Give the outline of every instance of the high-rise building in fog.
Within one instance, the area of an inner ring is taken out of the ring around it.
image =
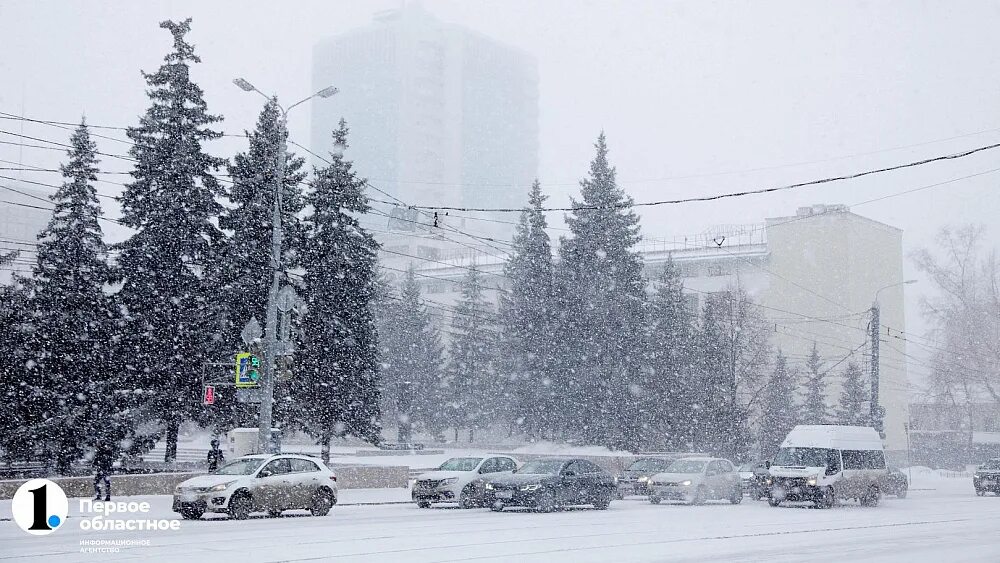
[[[358,171],[374,185],[409,204],[443,204],[459,206],[521,207],[526,204],[528,190],[538,170],[538,84],[537,63],[531,55],[471,30],[439,20],[415,4],[376,15],[371,25],[329,39],[314,48],[313,83],[319,87],[334,84],[341,92],[326,103],[313,105],[312,148],[321,155],[333,149],[330,134],[341,117],[346,118],[350,131],[348,155]],[[470,222],[467,228],[474,231],[510,234],[510,224]],[[452,225],[460,225],[460,220],[450,219]]]

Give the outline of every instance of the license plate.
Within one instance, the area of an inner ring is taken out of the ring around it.
[[[513,497],[513,491],[498,491],[495,496],[498,498],[505,499],[509,499]]]
[[[197,496],[192,494],[185,494],[180,496],[180,501],[183,502],[187,503],[194,502],[197,500]]]

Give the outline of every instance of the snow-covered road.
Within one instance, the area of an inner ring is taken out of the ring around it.
[[[770,508],[766,503],[746,500],[742,505],[712,504],[703,506],[651,505],[637,497],[614,502],[608,512],[584,509],[545,514],[440,508],[421,510],[410,504],[355,506],[339,506],[327,517],[290,516],[242,521],[212,520],[182,523],[178,532],[84,532],[72,516],[63,529],[44,537],[28,536],[11,521],[0,521],[0,561],[130,561],[213,562],[237,560],[244,561],[351,561],[368,562],[515,561],[519,563],[561,561],[817,561],[825,560],[914,562],[931,561],[1000,561],[1000,497],[976,497],[964,480],[928,490],[911,491],[908,499],[886,498],[878,508],[861,508],[854,502],[829,510],[789,507]],[[116,554],[80,553],[80,540],[125,539],[149,540],[149,546],[123,548]],[[145,497],[153,503],[151,518],[171,517],[168,497]],[[9,505],[0,508],[9,517]]]

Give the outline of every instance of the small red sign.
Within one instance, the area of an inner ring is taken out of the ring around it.
[[[210,405],[214,404],[214,386],[205,386],[204,397],[204,405]]]

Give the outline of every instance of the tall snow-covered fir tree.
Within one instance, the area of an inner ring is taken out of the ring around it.
[[[822,370],[823,363],[816,344],[814,341],[809,357],[806,362],[805,385],[805,393],[802,406],[802,424],[825,424],[829,422],[829,409],[826,403],[826,389],[825,374]]]
[[[235,156],[229,168],[233,182],[228,195],[235,207],[224,210],[219,218],[219,226],[233,235],[226,240],[221,259],[214,264],[224,304],[222,317],[223,349],[229,356],[245,347],[239,333],[252,316],[262,323],[266,317],[267,294],[271,284],[271,245],[275,179],[275,166],[281,145],[278,107],[272,100],[263,107],[254,132],[247,132],[249,149]],[[297,285],[299,280],[286,274],[289,270],[301,265],[301,252],[305,237],[305,227],[300,217],[305,205],[301,185],[306,176],[303,170],[304,159],[289,153],[286,160],[281,202],[283,236],[282,247],[283,285]],[[215,406],[206,410],[212,424],[220,431],[243,425],[256,425],[256,409],[245,403],[236,402],[233,388],[218,388],[216,392],[219,396]],[[280,397],[286,385],[279,383],[275,391]]]
[[[870,402],[870,391],[866,386],[865,377],[857,363],[849,362],[847,367],[844,371],[844,380],[843,387],[835,414],[837,423],[845,425],[866,426],[870,425],[870,411],[868,406]]]
[[[53,214],[46,228],[38,234],[39,242],[32,278],[24,281],[29,289],[28,312],[32,329],[26,345],[29,355],[28,379],[39,385],[26,398],[25,409],[40,419],[30,429],[34,442],[42,446],[60,474],[67,474],[72,462],[82,457],[85,444],[102,440],[117,441],[125,436],[115,435],[117,411],[114,399],[118,390],[117,379],[120,368],[111,347],[117,336],[116,316],[105,289],[111,279],[107,250],[99,220],[102,214],[94,184],[98,171],[95,145],[91,140],[87,127],[83,123],[72,133],[67,162],[60,167],[65,181],[50,198],[54,204]]]
[[[542,195],[540,185],[537,179],[531,187],[528,205],[521,213],[512,243],[512,252],[504,267],[505,276],[509,281],[507,291],[499,294],[499,312],[502,340],[500,361],[508,377],[510,410],[508,414],[514,428],[533,438],[545,437],[554,425],[552,414],[557,407],[557,393],[552,383],[554,366],[552,333],[553,329],[553,260],[550,240],[546,231],[547,225],[542,208],[547,196]]]
[[[300,324],[301,349],[296,352],[297,369],[290,390],[298,405],[303,426],[322,445],[324,458],[328,457],[331,438],[352,435],[377,444],[380,440],[380,377],[377,359],[378,347],[374,308],[378,290],[377,241],[359,225],[358,217],[370,209],[364,192],[365,180],[357,176],[350,161],[340,152],[331,153],[330,165],[316,171],[311,192],[306,195],[306,204],[311,207],[305,219],[307,237],[302,253],[303,263],[307,265],[302,292],[306,310]],[[342,119],[338,128],[332,133],[335,146],[347,148],[348,127]]]
[[[798,416],[795,401],[796,381],[787,364],[787,359],[779,349],[776,357],[774,370],[766,387],[763,394],[763,401],[758,438],[761,456],[770,459],[777,451],[781,443],[792,428],[796,425]]]
[[[496,361],[496,316],[485,297],[483,275],[473,264],[463,280],[460,299],[455,307],[451,325],[453,333],[449,346],[449,360],[446,372],[448,404],[444,410],[450,424],[455,428],[456,440],[459,429],[466,428],[470,429],[470,441],[474,440],[475,431],[492,425],[500,418],[501,410],[505,403],[504,387],[497,376]]]
[[[128,360],[125,372],[137,395],[143,397],[142,416],[164,423],[167,443],[165,461],[175,458],[178,427],[183,418],[201,403],[198,375],[204,362],[218,359],[224,351],[218,329],[217,281],[208,274],[211,264],[218,259],[224,236],[214,223],[223,208],[217,200],[223,193],[214,174],[225,161],[204,152],[203,143],[222,136],[209,127],[222,119],[208,113],[201,88],[190,79],[191,65],[201,61],[185,38],[190,29],[190,19],[179,23],[166,20],[159,25],[173,36],[173,49],[156,73],[144,74],[151,104],[137,126],[128,128],[127,134],[134,144],[129,153],[136,160],[130,181],[121,197],[122,223],[136,231],[119,246],[118,272],[124,284],[118,298],[127,316],[129,337],[121,351]]]
[[[420,289],[412,265],[401,282],[398,295],[391,287],[381,300],[378,313],[381,374],[384,396],[391,404],[384,403],[385,414],[393,416],[397,422],[400,441],[409,441],[413,428],[440,437],[444,428],[443,413],[445,406],[442,378],[445,364],[440,336],[420,295]]]
[[[709,295],[702,307],[694,338],[694,381],[691,389],[692,401],[688,422],[693,436],[694,450],[722,454],[727,452],[730,398],[733,391],[732,383],[729,379],[730,361],[723,324],[723,299],[717,295]]]
[[[588,177],[581,181],[581,200],[572,202],[573,211],[566,218],[572,236],[562,238],[555,274],[559,347],[557,360],[560,374],[556,384],[565,390],[560,427],[569,434],[617,449],[634,449],[640,447],[642,426],[638,404],[643,362],[644,311],[646,297],[641,258],[632,248],[640,241],[639,218],[631,208],[633,201],[617,184],[615,168],[610,164],[605,136],[601,132],[595,144],[596,154],[591,163]]]
[[[648,334],[646,338],[650,376],[643,385],[644,392],[643,410],[649,423],[647,435],[654,439],[647,446],[652,449],[659,448],[672,451],[690,451],[694,440],[693,428],[691,424],[692,407],[696,401],[692,391],[696,388],[692,366],[694,359],[694,316],[683,293],[683,282],[679,268],[669,258],[654,283],[648,307]]]

